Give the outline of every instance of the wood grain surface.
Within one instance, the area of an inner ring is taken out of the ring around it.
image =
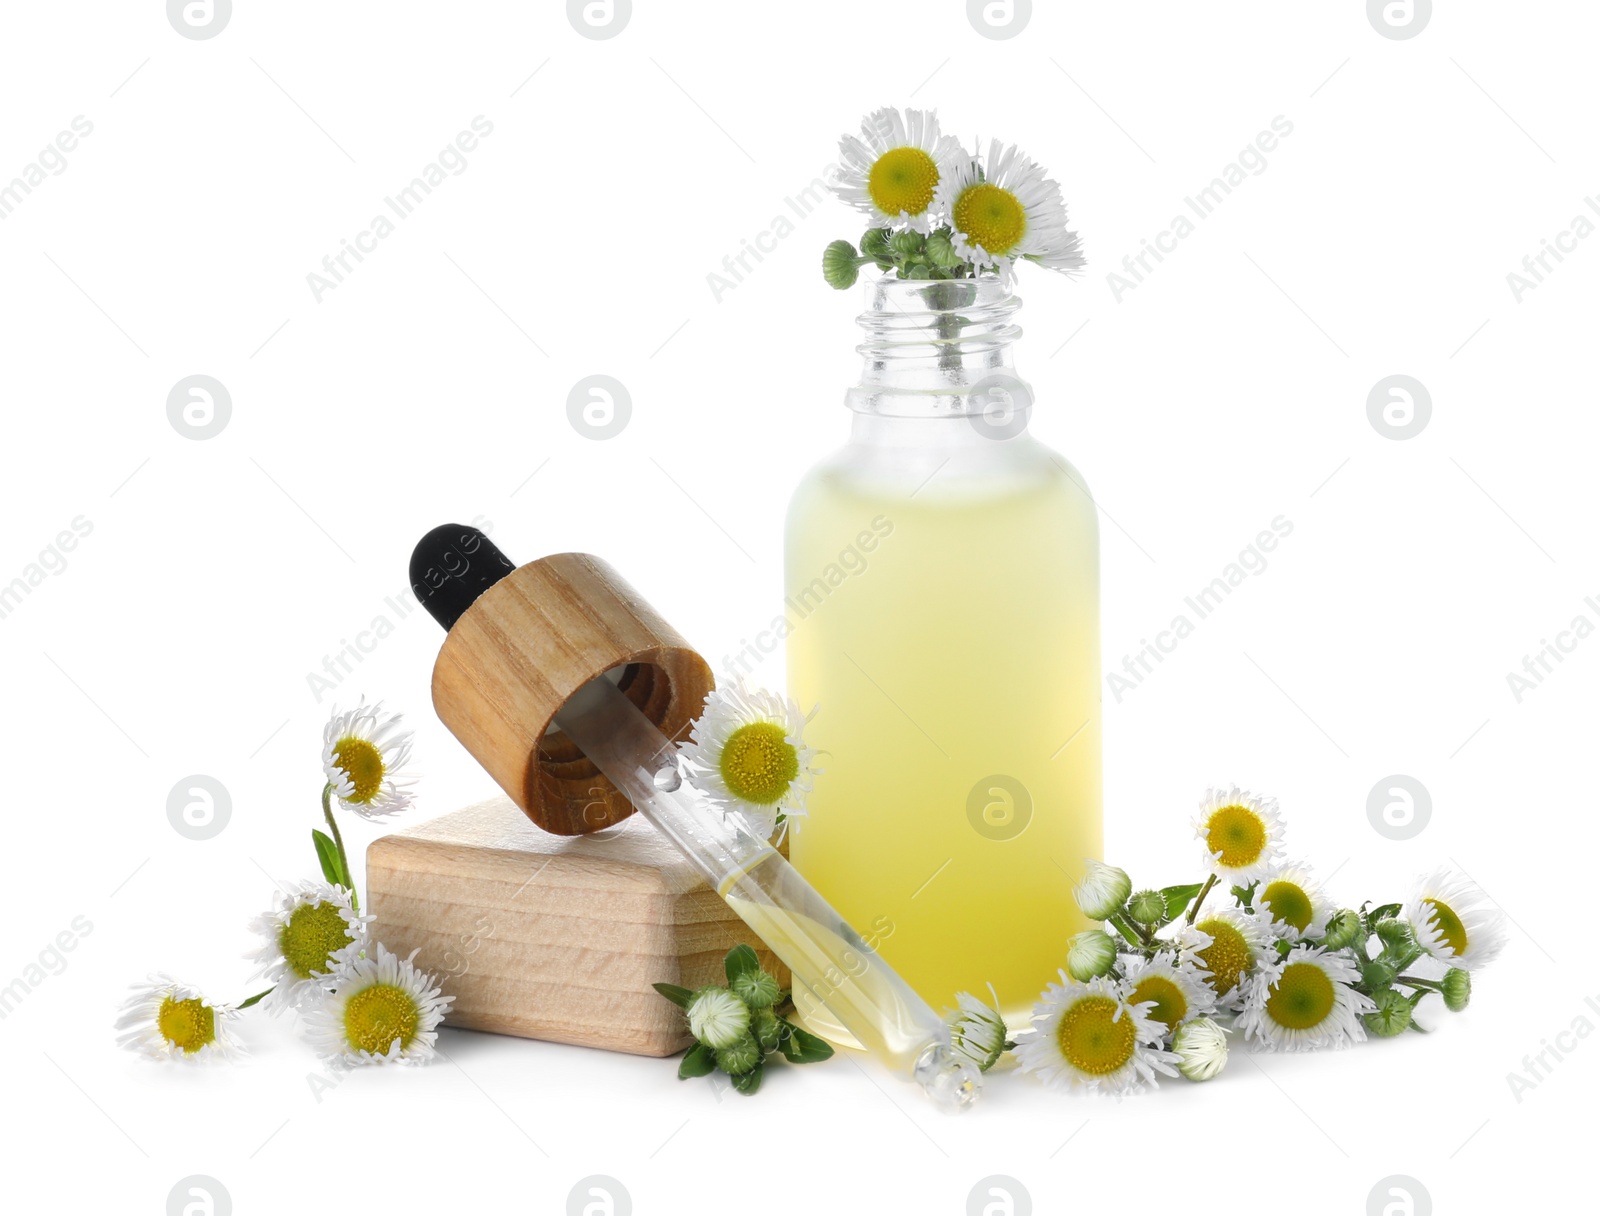
[[[441,720],[535,823],[551,832],[568,836],[601,830],[633,814],[633,807],[559,731],[547,732],[557,711],[586,682],[609,671],[621,669],[621,689],[672,742],[684,738],[714,683],[708,664],[607,562],[587,554],[564,553],[526,564],[491,586],[453,625],[441,649],[432,676],[432,699]]]
[[[651,990],[653,981],[693,987],[723,980],[722,958],[733,945],[746,941],[758,950],[764,966],[788,986],[788,972],[669,843],[637,816],[596,834],[560,837],[538,829],[509,798],[498,797],[372,842],[367,851],[367,885],[377,938],[403,957],[418,948],[417,963],[440,978],[445,992],[457,997],[446,1025],[652,1056],[667,1056],[690,1044],[681,1011]]]

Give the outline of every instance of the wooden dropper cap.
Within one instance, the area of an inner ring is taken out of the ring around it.
[[[564,703],[588,681],[611,672],[619,687],[668,739],[684,739],[715,683],[708,663],[611,567],[597,556],[561,553],[516,568],[478,528],[448,523],[429,532],[417,545],[411,563],[411,584],[420,602],[448,632],[433,671],[432,693],[437,715],[536,825],[558,835],[579,835],[610,827],[636,809],[552,722]]]

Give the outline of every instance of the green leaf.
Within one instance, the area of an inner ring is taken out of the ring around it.
[[[759,959],[752,947],[746,944],[740,944],[729,951],[725,958],[725,971],[727,979],[730,984],[741,975],[759,970]]]
[[[1375,908],[1365,914],[1368,926],[1374,926],[1380,920],[1397,916],[1403,906],[1398,903],[1389,903]]]
[[[236,1008],[242,1010],[251,1007],[255,1005],[272,992],[275,988],[269,987],[269,988],[251,996],[240,1003]]]
[[[312,834],[320,866],[325,879],[331,884],[342,886],[348,889],[354,889],[349,877],[344,873],[337,847],[329,836],[317,829],[313,829]]]
[[[696,1042],[683,1056],[678,1069],[678,1078],[681,1080],[702,1077],[710,1074],[716,1067],[715,1052],[704,1044]]]
[[[760,1087],[763,1078],[764,1068],[764,1062],[758,1062],[753,1069],[745,1073],[730,1077],[732,1086],[740,1093],[747,1096],[755,1094]]]
[[[1165,887],[1158,892],[1165,902],[1167,919],[1171,921],[1182,915],[1204,884],[1202,883]]]
[[[651,986],[662,996],[681,1008],[686,1009],[693,995],[692,990],[676,985],[664,983],[656,983]]]
[[[1259,883],[1252,882],[1246,886],[1232,886],[1230,889],[1236,900],[1240,905],[1248,908],[1251,907],[1255,891]]]
[[[785,1021],[780,1032],[779,1048],[786,1059],[795,1064],[817,1062],[828,1059],[834,1054],[832,1046],[825,1041]]]

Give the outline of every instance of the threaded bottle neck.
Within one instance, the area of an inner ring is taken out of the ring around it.
[[[1011,344],[1022,332],[1012,319],[1023,301],[999,278],[928,281],[883,277],[865,283],[866,311],[857,319],[866,336],[857,349],[864,359],[860,384],[846,392],[846,404],[857,413],[916,418],[964,417],[986,409],[984,393],[973,394],[997,381],[1021,386],[1012,368]]]

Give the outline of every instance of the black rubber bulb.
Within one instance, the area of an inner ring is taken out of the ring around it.
[[[449,630],[464,612],[486,591],[516,567],[480,529],[469,525],[443,524],[429,531],[416,545],[410,561],[410,582],[417,599],[440,625]]]

